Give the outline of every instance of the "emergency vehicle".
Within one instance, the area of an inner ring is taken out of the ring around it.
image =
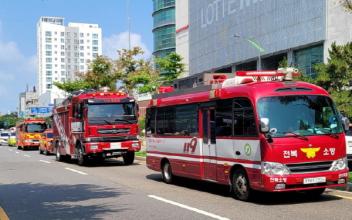
[[[37,149],[38,149],[42,135],[42,133],[46,130],[47,126],[45,119],[39,118],[35,118],[31,119],[25,119],[16,124],[16,133],[17,145],[18,149],[23,149],[23,150],[32,148]]]
[[[183,87],[179,86],[172,92],[155,95],[148,106],[146,119],[147,165],[152,170],[161,171],[163,180],[167,183],[172,183],[173,175],[214,182],[230,186],[234,196],[240,200],[249,200],[256,190],[269,192],[302,191],[315,196],[322,194],[327,187],[345,186],[348,176],[344,129],[346,124],[342,122],[332,100],[324,89],[312,84],[292,80],[293,76],[299,73],[294,69],[290,68],[276,71],[241,71],[234,74],[216,74],[212,77],[197,79],[184,80]],[[198,86],[199,82],[203,82],[203,86]]]
[[[49,155],[54,153],[53,142],[53,130],[51,129],[46,129],[43,133],[40,141],[39,150],[39,154]]]
[[[137,116],[138,109],[134,99],[124,93],[118,92],[105,92],[88,91],[77,93],[68,98],[60,105],[54,107],[53,112],[53,127],[54,139],[53,141],[55,150],[56,158],[59,162],[65,158],[77,159],[79,165],[84,165],[89,158],[102,159],[122,156],[125,164],[129,165],[133,163],[135,151],[139,151],[141,146],[137,138],[138,131]]]

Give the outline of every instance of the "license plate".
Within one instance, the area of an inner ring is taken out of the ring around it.
[[[326,177],[317,177],[315,178],[305,178],[303,181],[304,184],[310,184],[321,183],[325,183],[326,181]]]
[[[121,149],[121,143],[117,142],[118,143],[110,143],[110,149]]]

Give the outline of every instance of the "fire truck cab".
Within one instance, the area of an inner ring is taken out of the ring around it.
[[[56,159],[60,162],[64,157],[77,160],[79,165],[84,165],[89,158],[97,158],[102,160],[106,158],[119,157],[123,157],[124,163],[128,165],[133,163],[134,159],[134,152],[140,150],[140,143],[137,138],[138,131],[137,116],[137,107],[134,99],[124,93],[118,92],[80,92],[66,99],[61,105],[57,106],[53,110],[53,122],[54,144]]]

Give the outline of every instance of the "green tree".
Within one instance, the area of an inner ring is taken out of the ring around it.
[[[108,87],[112,90],[116,90],[116,83],[119,76],[114,67],[113,62],[108,58],[103,56],[99,56],[90,64],[90,70],[85,73],[78,73],[75,80],[71,80],[66,82],[54,82],[54,85],[60,89],[65,91],[71,93],[78,90],[85,89],[98,89],[104,87]]]
[[[156,63],[160,71],[161,75],[160,77],[163,84],[168,85],[172,84],[172,82],[180,76],[184,71],[185,66],[182,62],[182,58],[179,54],[175,53],[170,53],[170,54],[163,58],[158,58],[156,59]]]
[[[64,82],[54,82],[54,85],[58,87],[60,89],[69,93],[83,89],[87,89],[91,87],[90,86],[88,83],[81,79],[72,81],[71,80]]]
[[[340,1],[342,5],[347,11],[352,13],[352,0],[340,0]]]
[[[157,71],[155,71],[150,61],[147,61],[141,57],[144,53],[140,47],[135,47],[130,50],[123,49],[118,51],[118,59],[115,61],[116,65],[117,78],[121,81],[122,85],[121,87],[130,93],[135,89],[141,93],[150,92],[154,92],[159,84],[159,75]]]
[[[10,113],[12,114],[8,114],[1,116],[0,117],[0,128],[9,129],[7,128],[14,127],[19,119],[15,113]]]
[[[279,63],[278,69],[279,68],[285,68],[289,67],[288,61],[287,57],[284,57]]]
[[[343,112],[350,118],[352,118],[352,88],[351,90],[352,82],[352,43],[348,43],[345,45],[336,45],[336,43],[333,43],[329,52],[329,58],[327,64],[317,64],[315,67],[317,74],[314,78],[312,77],[306,77],[306,80],[322,87],[328,91],[334,100],[339,110]]]

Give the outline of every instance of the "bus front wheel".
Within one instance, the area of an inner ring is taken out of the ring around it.
[[[162,169],[162,177],[164,182],[168,184],[172,183],[173,179],[172,169],[170,163],[167,161],[163,164]]]
[[[235,170],[232,176],[232,189],[234,197],[239,200],[244,201],[249,201],[251,197],[252,193],[252,188],[251,190],[249,180],[245,171],[246,170],[240,169],[236,170]]]

